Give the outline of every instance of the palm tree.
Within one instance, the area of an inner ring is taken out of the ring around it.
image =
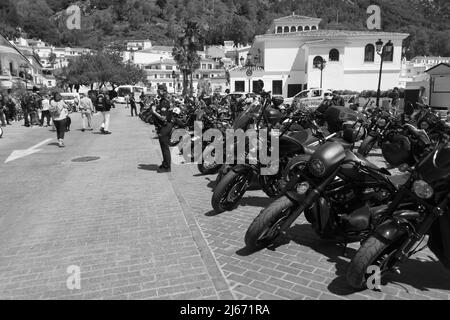
[[[179,36],[178,41],[176,45],[173,50],[172,55],[180,68],[182,72],[183,78],[183,94],[187,94],[188,85],[189,81],[190,94],[194,93],[193,92],[193,74],[196,70],[200,68],[200,57],[197,52],[197,49],[199,45],[200,33],[196,22],[188,22],[184,32]],[[188,81],[188,75],[190,80]]]

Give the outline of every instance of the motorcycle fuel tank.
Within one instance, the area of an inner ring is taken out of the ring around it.
[[[327,143],[322,146],[312,155],[310,160],[308,164],[309,169],[314,176],[319,177],[325,177],[337,168],[345,158],[346,156],[345,150],[341,144],[331,142],[333,143]]]

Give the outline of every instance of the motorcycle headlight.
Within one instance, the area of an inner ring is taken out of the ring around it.
[[[325,173],[326,167],[325,169],[325,165],[322,160],[318,159],[314,159],[309,162],[309,167],[311,171],[311,173],[318,177],[322,177]]]
[[[387,123],[385,119],[380,119],[377,121],[377,125],[380,127],[382,127],[386,126],[386,122]]]
[[[413,185],[413,190],[414,192],[419,198],[424,199],[429,199],[433,197],[434,193],[434,191],[432,187],[426,182],[422,180],[417,180],[419,181],[415,181]]]
[[[310,184],[307,182],[302,182],[296,186],[296,190],[298,194],[302,195],[306,194],[310,187]]]

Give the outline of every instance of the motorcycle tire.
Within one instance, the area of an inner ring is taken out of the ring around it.
[[[210,175],[217,174],[222,166],[222,164],[220,164],[214,163],[209,165],[205,165],[204,159],[205,157],[203,156],[201,162],[197,164],[198,169],[201,174],[206,175]],[[209,153],[208,149],[213,147],[211,146],[207,146],[203,152],[204,155],[206,151],[207,152]]]
[[[362,143],[359,148],[358,151],[359,154],[365,157],[369,155],[370,152],[373,148],[376,143],[376,139],[375,139],[372,137],[367,137]]]
[[[2,138],[3,134],[3,130],[0,126],[0,138]]]
[[[233,171],[229,171],[219,182],[214,189],[214,192],[212,197],[211,204],[215,212],[219,214],[224,212],[233,210],[238,204],[247,190],[249,183],[248,178],[241,174],[239,174]],[[238,179],[242,178],[247,180],[242,181],[243,184],[244,182],[247,186],[245,187],[231,199],[229,199],[231,193],[237,185]],[[224,203],[224,199],[230,200],[225,202]]]
[[[371,236],[365,241],[364,241],[352,260],[347,270],[346,277],[347,282],[351,287],[355,289],[362,290],[367,288],[367,271],[369,267],[373,265],[377,265],[376,263],[383,255],[387,254],[395,248],[392,243],[387,243],[380,241],[377,237]]]
[[[278,237],[279,233],[275,229],[272,235],[265,237],[262,241],[261,237],[273,228],[280,226],[284,220],[289,215],[285,212],[295,204],[287,197],[283,196],[272,203],[257,216],[249,227],[245,235],[245,243],[247,248],[255,250],[261,249],[266,247],[272,243]]]

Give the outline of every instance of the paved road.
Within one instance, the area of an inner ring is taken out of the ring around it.
[[[4,164],[14,150],[24,150],[55,136],[46,128],[27,128],[17,125],[8,128],[0,142],[0,298],[82,299],[450,299],[450,273],[434,261],[430,251],[425,251],[404,265],[402,276],[390,276],[388,285],[380,292],[366,291],[355,293],[346,286],[342,276],[355,247],[348,249],[348,256],[344,257],[342,249],[333,244],[320,241],[303,219],[299,218],[285,244],[274,251],[265,250],[249,255],[243,249],[243,236],[249,223],[268,202],[262,191],[252,191],[245,197],[241,206],[232,212],[216,216],[211,212],[210,201],[214,177],[199,176],[194,165],[175,166],[173,174],[159,174],[154,171],[161,161],[157,143],[150,127],[135,118],[131,118],[121,106],[113,111],[112,136],[78,131],[80,124],[79,115],[73,115],[73,127],[66,139],[67,148],[60,149],[50,140],[40,147],[41,151]],[[68,290],[67,283],[69,266],[79,266],[81,273],[81,290]],[[71,160],[87,156],[100,158],[91,162],[75,162]],[[99,119],[95,118],[94,123],[98,129]]]

